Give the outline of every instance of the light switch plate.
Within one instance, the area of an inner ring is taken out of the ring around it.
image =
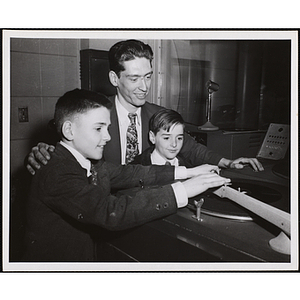
[[[29,122],[28,109],[28,107],[24,107],[20,108],[19,106],[18,110],[19,122]]]

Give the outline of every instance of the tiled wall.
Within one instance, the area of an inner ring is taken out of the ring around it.
[[[55,104],[58,98],[66,92],[77,87],[80,88],[80,78],[79,59],[80,41],[77,39],[45,39],[23,38],[11,38],[11,45],[11,129],[10,133],[11,145],[11,172],[13,175],[23,168],[23,162],[25,157],[37,141],[41,141],[42,134],[49,121],[53,117]],[[18,108],[23,108],[28,107],[28,122],[19,122]]]

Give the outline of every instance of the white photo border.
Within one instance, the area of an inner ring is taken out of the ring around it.
[[[3,272],[58,272],[62,271],[73,272],[159,272],[179,272],[184,271],[188,272],[217,271],[294,271],[299,269],[299,256],[298,201],[292,201],[291,205],[292,229],[292,250],[290,263],[182,263],[59,263],[9,263],[9,204],[10,196],[9,192],[10,178],[10,93],[10,38],[44,38],[109,39],[128,39],[132,38],[139,39],[182,39],[213,40],[223,39],[241,40],[250,39],[257,40],[291,39],[291,45],[291,129],[291,155],[292,159],[291,168],[291,199],[298,199],[298,79],[298,30],[292,30],[173,30],[49,30],[40,30],[3,30],[3,55],[2,59],[3,71],[3,91],[2,140],[3,144],[2,155],[3,166],[2,171],[2,207],[3,219],[2,230],[3,234],[2,253]]]

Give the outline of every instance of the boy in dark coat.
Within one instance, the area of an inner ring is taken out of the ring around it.
[[[178,208],[185,206],[188,198],[203,192],[208,188],[218,186],[230,181],[213,173],[197,176],[201,173],[199,167],[188,169],[183,167],[161,166],[118,166],[102,161],[104,147],[110,139],[108,128],[110,124],[110,102],[105,96],[89,91],[76,89],[65,94],[58,100],[55,110],[55,125],[61,136],[61,141],[57,144],[51,160],[46,166],[42,167],[32,179],[32,183],[27,211],[27,225],[25,238],[26,250],[23,260],[34,262],[69,262],[92,261],[96,260],[93,234],[101,234],[101,228],[108,230],[120,230],[130,228],[176,212]],[[138,187],[142,181],[144,186],[138,189],[134,195],[111,195],[111,189],[121,189]],[[183,182],[171,183],[176,179],[185,179],[191,178]],[[158,184],[162,185],[159,187],[150,187]]]
[[[149,121],[149,139],[152,145],[141,154],[137,156],[133,162],[133,164],[141,164],[146,166],[151,164],[158,165],[168,165],[192,167],[184,157],[180,155],[180,151],[183,145],[184,137],[184,121],[181,115],[176,111],[169,109],[162,109],[154,114]]]

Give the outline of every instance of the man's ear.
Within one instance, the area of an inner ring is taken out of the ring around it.
[[[63,137],[67,139],[68,141],[72,141],[74,138],[73,125],[71,121],[69,120],[68,120],[64,122],[62,126],[62,133]]]
[[[114,71],[111,70],[109,73],[109,78],[112,85],[116,87],[118,86],[118,81],[119,79],[117,75]]]
[[[150,129],[149,134],[149,139],[152,144],[155,145],[155,135]]]

